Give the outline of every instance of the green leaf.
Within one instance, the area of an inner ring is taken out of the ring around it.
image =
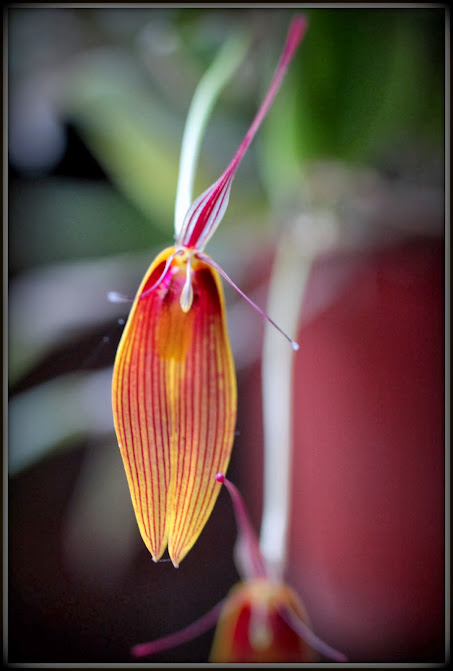
[[[129,251],[140,250],[169,239],[164,233],[152,227],[146,218],[109,184],[88,182],[54,178],[33,183],[27,182],[16,184],[10,189],[9,244],[10,271],[16,271],[29,267],[78,258],[95,258]]]

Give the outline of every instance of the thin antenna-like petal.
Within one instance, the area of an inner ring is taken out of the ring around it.
[[[297,16],[291,23],[284,49],[268,91],[251,125],[231,162],[221,177],[201,195],[197,198],[188,211],[177,240],[177,244],[181,246],[203,250],[219,224],[223,216],[227,206],[232,182],[237,169],[246,151],[268,111],[277,93],[290,62],[305,32],[307,25],[307,19],[302,16]]]
[[[208,265],[215,269],[235,290],[242,297],[266,320],[280,332],[290,343],[294,351],[298,351],[299,347],[298,343],[294,341],[291,337],[282,330],[271,317],[258,306],[238,287],[221,267],[209,256],[202,252],[196,254],[197,258],[204,261]]]

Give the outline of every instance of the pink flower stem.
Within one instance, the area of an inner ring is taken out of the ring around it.
[[[242,577],[251,578],[258,578],[267,577],[267,570],[259,548],[259,544],[252,526],[249,519],[243,499],[239,491],[233,483],[227,479],[223,473],[216,474],[216,481],[225,485],[232,499],[239,535],[239,541],[242,545],[243,558],[246,562],[246,568],[248,575]]]

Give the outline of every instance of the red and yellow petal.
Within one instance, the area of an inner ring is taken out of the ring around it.
[[[233,443],[236,417],[236,379],[227,331],[223,289],[218,273],[203,262],[193,258],[192,263],[193,304],[187,313],[181,309],[180,298],[186,277],[186,255],[175,256],[163,279],[153,291],[146,293],[160,278],[167,262],[176,250],[172,247],[163,251],[150,266],[139,289],[119,346],[114,366],[112,392],[114,423],[140,532],[147,547],[157,562],[167,547],[174,565],[179,564],[198,538],[211,512],[220,489],[214,474],[227,468]]]
[[[318,657],[315,651],[289,625],[281,615],[281,609],[291,609],[299,619],[309,625],[308,616],[300,600],[293,590],[283,583],[274,582],[267,578],[260,578],[239,583],[232,588],[220,615],[209,660],[216,663],[264,663],[309,662],[317,661]]]

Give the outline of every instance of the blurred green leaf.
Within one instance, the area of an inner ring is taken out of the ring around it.
[[[141,277],[158,250],[146,248],[145,252],[79,261],[71,261],[39,267],[24,273],[10,282],[9,293],[8,334],[9,338],[8,359],[8,375],[10,386],[18,382],[57,347],[76,339],[78,335],[104,324],[108,328],[127,315],[130,305],[122,303],[112,303],[108,301],[108,291],[115,290],[130,296],[134,296]]]
[[[437,141],[442,143],[443,77],[443,59],[435,43],[444,41],[443,13],[435,10],[312,10],[308,10],[310,26],[298,57],[297,103],[287,121],[298,129],[300,155],[307,159],[325,157],[347,160],[368,160],[383,144],[390,143],[400,134],[417,136],[424,132],[425,126],[437,126]]]
[[[259,160],[259,171],[267,193],[276,206],[285,208],[290,205],[288,200],[301,180],[302,166],[298,149],[298,135],[299,131],[297,122],[298,116],[297,99],[293,76],[289,73],[275,102],[260,132],[261,134],[257,141]]]
[[[150,224],[171,233],[180,144],[183,122],[153,95],[151,83],[130,56],[125,52],[106,49],[100,53],[90,54],[75,67],[66,84],[65,115],[74,123],[88,147],[114,183],[142,212],[150,220]]]
[[[113,433],[110,402],[111,368],[91,373],[65,375],[49,381],[14,397],[9,404],[9,432],[8,465],[11,476],[31,465],[54,449],[65,446],[70,447],[87,435],[104,435]]]
[[[261,150],[261,172],[269,194],[282,204],[291,192],[300,192],[301,176],[309,161],[323,159],[371,163],[393,151],[404,150],[411,156],[418,151],[440,155],[442,151],[444,124],[444,68],[443,41],[444,37],[443,12],[436,10],[384,9],[362,10],[327,10],[309,9],[307,13],[309,17],[309,29],[289,75],[264,125],[258,142]]]
[[[108,184],[54,178],[50,180],[14,183],[10,191],[10,226],[15,229],[9,240],[10,270],[17,271],[28,267],[79,258],[95,258],[123,252],[145,249],[169,239],[164,233],[150,226],[149,221],[118,192]]]

